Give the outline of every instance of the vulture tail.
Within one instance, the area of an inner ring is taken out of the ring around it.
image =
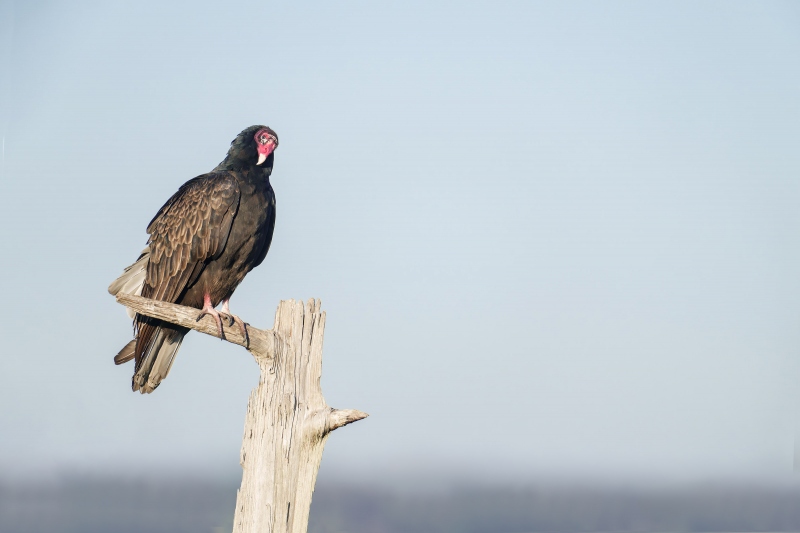
[[[142,394],[149,393],[156,389],[162,380],[167,377],[183,338],[189,330],[158,321],[152,320],[140,324],[135,347],[133,351],[136,358],[136,368],[132,380],[132,390],[141,392]],[[129,343],[120,353],[117,357],[126,352]]]

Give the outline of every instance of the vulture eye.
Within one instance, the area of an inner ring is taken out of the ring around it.
[[[261,136],[259,140],[260,144],[264,145],[265,144],[267,143],[267,136]]]

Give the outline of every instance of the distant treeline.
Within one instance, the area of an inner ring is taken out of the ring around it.
[[[516,533],[533,532],[754,531],[800,531],[800,489],[710,485],[666,489],[608,488],[555,485],[530,488],[492,488],[476,486],[446,491],[418,493],[365,486],[327,486],[318,487],[313,499],[309,531],[313,533]],[[218,533],[230,531],[236,490],[236,484],[204,480],[164,481],[152,482],[71,478],[55,483],[24,484],[0,482],[0,533],[140,533]]]

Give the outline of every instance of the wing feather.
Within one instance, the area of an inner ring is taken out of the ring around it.
[[[181,296],[196,269],[198,262],[202,264],[220,254],[226,244],[232,221],[238,209],[240,194],[238,185],[233,176],[225,172],[213,172],[189,181],[164,205],[148,226],[150,237],[148,244],[151,250],[143,292],[143,296],[174,302]]]
[[[180,299],[185,290],[197,281],[206,263],[221,254],[226,244],[233,220],[239,208],[240,192],[236,179],[228,172],[213,172],[193,179],[184,184],[164,205],[149,224],[147,230],[150,235],[148,242],[150,254],[141,295],[145,297],[175,303]],[[158,323],[137,315],[136,326],[139,333],[135,351],[137,373],[143,362],[145,354],[154,348],[149,345],[157,340]]]

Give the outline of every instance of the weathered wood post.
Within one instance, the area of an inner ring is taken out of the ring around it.
[[[249,343],[235,327],[226,331],[226,340],[247,347],[260,367],[260,381],[251,393],[247,409],[240,460],[243,470],[242,482],[237,497],[233,533],[305,533],[307,529],[311,499],[325,443],[330,432],[349,423],[365,418],[368,414],[354,410],[336,410],[327,406],[320,387],[325,313],[321,312],[319,300],[309,300],[306,304],[288,299],[279,303],[272,331],[248,327]],[[118,293],[117,301],[141,314],[191,328],[214,336],[218,335],[214,320],[208,316],[196,323],[197,309]]]

